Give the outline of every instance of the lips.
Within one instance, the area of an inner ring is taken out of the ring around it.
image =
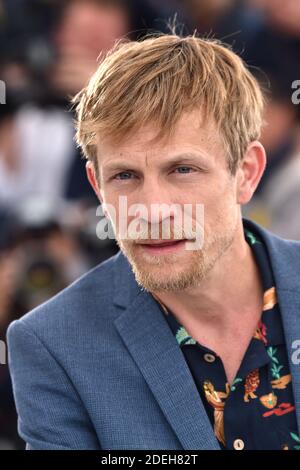
[[[172,253],[180,252],[183,248],[185,245],[186,239],[182,239],[178,240],[172,240],[164,241],[156,240],[154,243],[153,241],[149,242],[145,242],[141,243],[138,245],[143,252],[154,255],[164,255]]]
[[[156,242],[150,241],[152,242],[146,242],[140,243],[141,245],[154,246],[158,247],[162,246],[168,246],[173,245],[179,243],[183,241],[183,239],[176,239],[178,240],[174,240],[163,242],[160,241]]]

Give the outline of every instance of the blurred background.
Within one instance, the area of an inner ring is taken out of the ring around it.
[[[6,85],[6,104],[0,104],[0,340],[4,340],[9,323],[52,296],[89,269],[118,251],[114,240],[101,240],[96,235],[96,226],[99,221],[96,211],[98,202],[85,177],[85,163],[74,143],[73,118],[68,99],[81,89],[97,66],[96,60],[100,52],[108,50],[118,38],[126,36],[135,40],[152,31],[170,32],[169,25],[175,17],[181,34],[192,34],[196,28],[199,35],[221,39],[229,44],[246,61],[266,92],[267,102],[262,141],[268,154],[268,166],[253,200],[243,209],[245,215],[284,238],[300,240],[300,106],[292,103],[293,82],[300,79],[300,0],[120,0],[0,0],[0,78]],[[24,449],[24,444],[18,437],[15,411],[7,365],[0,365],[0,449]]]

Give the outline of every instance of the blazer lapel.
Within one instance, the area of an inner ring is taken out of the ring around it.
[[[284,290],[279,288],[277,291],[277,295],[282,317],[282,319],[285,336],[287,352],[292,380],[292,384],[297,418],[298,428],[300,433],[300,365],[297,359],[297,355],[299,359],[300,354],[295,353],[300,350],[300,292]],[[296,343],[297,340],[298,346]]]
[[[125,344],[140,370],[163,412],[167,420],[173,429],[184,449],[189,450],[196,449],[221,450],[216,438],[197,389],[183,354],[158,305],[151,295],[138,287],[132,285],[133,279],[126,261],[122,258],[121,263],[116,263],[118,270],[115,283],[116,288],[115,303],[122,307],[129,301],[129,306],[114,321],[116,327]],[[134,300],[128,300],[134,295]],[[122,253],[118,256],[123,258]],[[124,291],[125,283],[127,287]]]

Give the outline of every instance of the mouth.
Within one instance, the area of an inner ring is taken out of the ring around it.
[[[179,239],[181,240],[157,241],[143,242],[138,244],[142,249],[150,253],[157,254],[169,253],[175,251],[179,250],[180,248],[184,247],[185,243],[188,240],[184,239]]]

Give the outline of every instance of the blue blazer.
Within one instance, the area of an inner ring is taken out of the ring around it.
[[[25,449],[150,449],[221,450],[182,352],[158,305],[151,295],[137,284],[126,257],[119,251],[116,255],[97,266],[54,297],[11,324],[8,330],[8,359],[18,416],[18,433],[27,444]],[[266,243],[274,273],[279,303],[281,309],[292,378],[298,424],[300,429],[300,366],[295,347],[300,347],[300,242],[281,239],[253,222],[243,218],[244,225],[260,234]]]

